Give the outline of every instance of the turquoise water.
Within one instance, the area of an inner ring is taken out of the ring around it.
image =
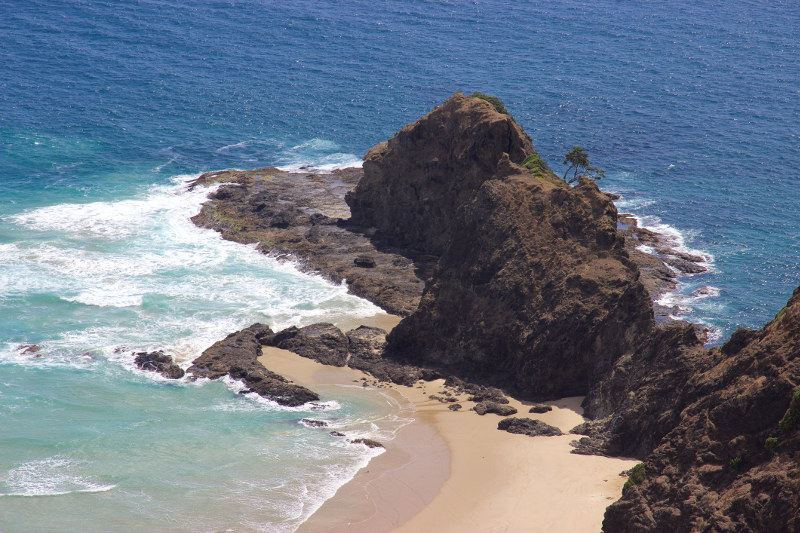
[[[633,211],[644,224],[671,234],[678,245],[705,255],[712,272],[688,278],[663,303],[680,306],[682,317],[707,324],[716,343],[740,325],[758,328],[778,311],[800,281],[800,210],[798,206],[800,140],[800,5],[794,2],[518,2],[483,1],[278,2],[141,0],[136,2],[0,0],[0,519],[1,531],[289,531],[369,458],[369,453],[297,423],[310,412],[285,409],[236,393],[236,383],[167,383],[132,368],[130,351],[163,347],[185,366],[210,343],[257,320],[278,327],[373,313],[378,309],[331,285],[190,224],[206,191],[186,192],[185,181],[204,171],[229,168],[316,166],[325,169],[356,164],[367,150],[459,90],[496,94],[531,135],[538,150],[558,173],[563,155],[576,143],[584,146],[593,164],[607,169],[604,187],[621,194],[620,209]],[[365,399],[345,389],[330,389],[320,416],[355,434],[379,434],[400,422],[383,420],[389,410],[381,396]],[[28,343],[41,345],[39,354],[23,353]]]

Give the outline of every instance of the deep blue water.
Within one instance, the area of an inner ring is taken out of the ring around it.
[[[713,272],[685,280],[671,302],[684,307],[684,317],[709,325],[718,341],[738,326],[759,327],[778,311],[800,281],[800,85],[800,4],[788,1],[584,2],[413,1],[289,2],[255,1],[0,1],[0,342],[7,345],[0,372],[5,387],[45,387],[48,367],[77,386],[88,381],[80,355],[95,348],[95,371],[128,364],[113,357],[113,340],[138,348],[163,343],[188,360],[223,329],[262,320],[277,324],[302,323],[331,313],[372,312],[334,287],[285,271],[182,224],[200,200],[180,192],[179,180],[205,170],[310,164],[327,167],[354,163],[370,148],[458,91],[496,94],[531,135],[538,150],[558,173],[563,155],[576,143],[585,147],[593,164],[607,169],[605,188],[623,194],[620,209],[634,211],[644,223],[674,233],[687,247],[713,256]],[[33,457],[0,456],[0,488],[25,465],[71,465],[70,450]],[[58,363],[51,366],[21,357],[15,346],[31,342],[44,343]],[[145,378],[128,370],[111,374],[123,390]],[[713,286],[712,298],[694,299],[688,296],[699,286]],[[89,484],[120,485],[106,472]],[[9,516],[9,500],[0,496],[0,516]],[[15,403],[0,388],[0,408]],[[24,421],[0,423],[24,433]],[[207,273],[213,280],[191,294]],[[31,420],[46,419],[42,410],[30,412]]]

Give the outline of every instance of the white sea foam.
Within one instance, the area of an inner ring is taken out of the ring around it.
[[[27,462],[13,468],[4,476],[0,480],[0,496],[22,496],[26,497],[41,496],[55,496],[76,493],[85,493],[106,492],[115,488],[116,484],[109,484],[99,483],[79,473],[81,462],[58,456]]]
[[[637,214],[636,211],[654,204],[654,200],[636,197],[630,198],[623,196],[614,202],[621,211],[630,211],[638,226],[659,234],[665,247],[681,254],[688,254],[701,259],[697,263],[707,270],[701,274],[687,274],[668,264],[664,264],[677,276],[678,283],[675,290],[662,295],[654,302],[673,311],[668,315],[673,319],[689,319],[709,327],[708,342],[716,342],[721,334],[718,329],[706,323],[703,312],[707,304],[700,301],[720,297],[720,290],[710,285],[698,286],[697,279],[703,279],[717,272],[714,255],[704,250],[691,247],[688,243],[699,239],[699,234],[691,230],[681,230],[663,222],[658,216]],[[650,245],[640,244],[636,249],[648,254],[661,255],[662,248],[657,249]]]
[[[36,238],[0,245],[0,299],[37,294],[52,295],[56,301],[98,308],[98,313],[86,319],[93,325],[59,332],[55,337],[42,341],[41,356],[34,359],[6,349],[1,356],[40,365],[84,361],[77,354],[98,349],[102,355],[130,367],[130,351],[164,349],[185,366],[203,350],[228,333],[257,322],[269,323],[275,329],[337,318],[342,315],[371,316],[381,311],[375,305],[348,294],[346,285],[333,285],[320,277],[300,273],[292,262],[280,262],[247,246],[224,240],[214,231],[197,227],[188,219],[197,212],[210,189],[186,190],[187,176],[181,176],[170,185],[153,187],[139,198],[84,204],[63,204],[30,210],[4,219],[12,225],[35,234]],[[55,302],[42,320],[61,311]]]

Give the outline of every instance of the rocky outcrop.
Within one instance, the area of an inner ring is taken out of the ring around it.
[[[703,345],[704,337],[699,336],[696,326],[685,322],[674,322],[652,330],[644,342],[635,349],[620,356],[608,370],[595,383],[584,400],[584,415],[595,420],[573,431],[590,436],[581,440],[579,450],[613,456],[642,457],[649,453],[674,426],[686,402],[687,386],[692,376],[711,367],[714,361]]]
[[[364,176],[353,191],[345,196],[352,213],[351,224],[374,229],[392,245],[418,250],[438,256],[448,248],[451,235],[457,224],[454,214],[462,206],[468,203],[481,184],[494,174],[500,154],[508,153],[512,161],[519,163],[535,152],[530,138],[509,115],[500,113],[488,101],[457,94],[414,123],[403,128],[391,139],[372,148],[364,158]]]
[[[522,434],[530,436],[559,436],[563,434],[560,429],[539,420],[524,418],[508,418],[501,420],[498,424],[498,429],[506,431],[515,434]]]
[[[259,250],[281,259],[299,260],[298,266],[305,271],[317,273],[338,284],[346,280],[349,291],[375,303],[390,313],[406,316],[416,308],[424,286],[424,280],[435,264],[435,258],[407,250],[397,249],[374,240],[370,234],[348,226],[349,210],[344,200],[345,193],[351,190],[362,176],[362,169],[342,169],[328,174],[308,172],[291,174],[271,167],[248,171],[231,170],[203,174],[189,186],[222,184],[203,206],[200,213],[191,219],[196,225],[218,230],[225,239],[243,243],[256,243]]]
[[[644,476],[641,483],[628,486],[620,499],[607,510],[603,526],[605,532],[708,531],[752,532],[775,531],[800,531],[800,404],[792,401],[800,386],[800,288],[777,317],[760,331],[739,330],[725,346],[706,352],[713,365],[688,377],[684,386],[673,392],[678,398],[671,430],[664,436],[644,462]]]
[[[141,352],[135,353],[134,361],[137,367],[143,370],[156,372],[161,374],[168,379],[179,379],[185,376],[185,371],[174,362],[171,357],[159,350],[154,352]]]
[[[348,339],[338,328],[329,323],[317,323],[302,328],[292,327],[283,330],[272,337],[266,344],[294,352],[304,357],[310,358],[327,365],[342,367],[347,363],[348,355]]]
[[[234,379],[243,381],[248,388],[244,392],[255,392],[261,396],[287,406],[297,406],[312,401],[319,400],[319,396],[309,389],[292,383],[281,376],[266,369],[257,359],[261,354],[261,346],[268,343],[274,335],[270,328],[262,324],[254,324],[246,329],[233,333],[209,347],[193,363],[187,371],[195,379],[202,378],[217,379],[227,375]]]
[[[596,376],[640,342],[653,326],[652,305],[616,231],[617,212],[610,198],[587,179],[571,189],[544,166],[537,173],[516,164],[538,157],[526,133],[507,115],[497,113],[489,103],[457,94],[425,117],[402,129],[393,139],[372,149],[365,158],[363,180],[345,197],[352,211],[352,223],[373,227],[390,242],[441,255],[435,274],[427,283],[419,308],[389,334],[387,352],[396,360],[438,368],[443,372],[498,385],[524,396],[560,396],[584,394]]]
[[[291,327],[274,334],[261,336],[262,344],[288,350],[307,358],[332,366],[347,366],[370,373],[379,380],[410,386],[422,379],[432,380],[440,377],[437,373],[423,368],[402,364],[383,357],[383,353],[386,342],[386,332],[378,328],[362,326],[344,333],[338,328],[328,323],[318,323],[300,328]]]
[[[584,394],[593,380],[620,355],[634,348],[654,325],[649,297],[638,280],[638,272],[616,240],[614,204],[589,181],[571,189],[565,189],[533,176],[503,158],[493,178],[485,182],[471,201],[454,214],[458,226],[433,278],[427,286],[418,311],[398,325],[389,337],[389,351],[396,357],[418,364],[437,366],[446,372],[499,385],[523,396],[555,397]]]

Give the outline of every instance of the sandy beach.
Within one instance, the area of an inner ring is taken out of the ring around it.
[[[464,394],[457,399],[463,408],[457,412],[448,409],[449,404],[428,397],[443,393],[443,379],[409,387],[381,384],[381,391],[397,403],[397,409],[414,420],[402,428],[393,440],[384,443],[386,452],[375,458],[306,521],[298,531],[303,532],[423,533],[428,532],[543,532],[596,533],[600,530],[605,508],[619,497],[626,478],[618,475],[639,461],[571,454],[569,444],[577,436],[532,437],[499,431],[496,424],[503,418],[493,414],[477,415]],[[265,347],[260,361],[268,368],[303,386],[349,385],[370,376],[352,369],[326,366],[284,350]],[[566,432],[583,421],[580,396],[545,403],[553,407],[552,411],[541,414],[528,414],[529,406],[509,397],[511,404],[519,410],[515,416],[537,418]],[[390,329],[399,319],[389,314],[357,322]]]

